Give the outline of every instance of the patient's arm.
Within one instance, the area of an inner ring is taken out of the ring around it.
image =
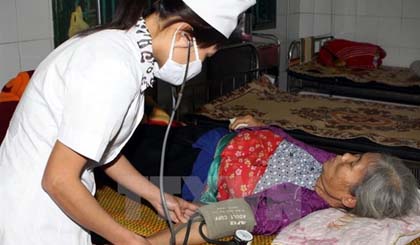
[[[153,235],[147,238],[147,239],[152,245],[156,245],[169,244],[171,234],[169,230],[170,229],[166,229]],[[200,244],[206,242],[202,238],[198,231],[200,222],[196,222],[192,224],[188,241],[188,244]],[[186,227],[183,227],[176,235],[176,244],[183,244],[184,239],[186,231]],[[207,228],[205,224],[203,227],[203,232],[207,237]],[[177,227],[179,226],[174,226]]]
[[[234,121],[229,125],[229,128],[233,130],[237,128],[238,126],[244,124],[248,126],[246,127],[257,127],[266,126],[264,123],[256,119],[252,116],[251,115],[248,115],[244,116],[236,117]]]

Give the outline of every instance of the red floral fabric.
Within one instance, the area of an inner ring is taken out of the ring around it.
[[[282,137],[275,134],[272,131],[268,130],[244,130],[238,133],[225,148],[221,154],[221,159],[219,171],[218,188],[217,198],[219,201],[234,198],[238,198],[247,196],[253,193],[254,188],[266,170],[269,159],[276,149],[279,144],[283,139]]]

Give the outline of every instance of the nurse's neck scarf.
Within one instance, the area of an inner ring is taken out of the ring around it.
[[[140,50],[140,65],[143,72],[141,82],[140,89],[143,93],[148,87],[152,87],[155,79],[154,78],[153,72],[155,60],[152,50],[152,38],[150,33],[147,28],[145,21],[142,17],[136,24],[133,29],[135,37],[137,41],[137,44]]]

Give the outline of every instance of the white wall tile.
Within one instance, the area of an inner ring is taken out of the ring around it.
[[[52,50],[51,42],[48,38],[44,40],[38,40],[34,41],[22,42],[19,45],[20,50],[21,54],[21,70],[32,70],[36,68],[39,64]]]
[[[25,0],[16,0],[17,11],[18,21],[18,33],[19,41],[24,41],[31,40],[53,38],[52,29],[52,25],[50,5],[48,0],[33,0],[29,1]]]
[[[377,16],[376,11],[377,13],[377,10],[378,2],[382,0],[357,0],[357,15],[370,16]]]
[[[18,40],[17,31],[17,22],[16,11],[15,0],[1,0],[0,3],[0,43],[15,42]]]
[[[299,20],[300,18],[299,33],[299,37],[305,37],[314,35],[314,14],[301,14]]]
[[[401,63],[400,48],[394,47],[390,47],[382,46],[382,47],[386,52],[387,54],[383,61],[383,65],[394,66],[402,66]]]
[[[277,3],[277,16],[282,15],[287,15],[288,13],[288,1],[290,0],[278,0]]]
[[[314,13],[315,5],[315,1],[313,0],[300,0],[300,13]]]
[[[357,16],[356,21],[356,30],[355,37],[356,41],[366,42],[373,43],[377,43],[378,33],[378,26],[379,18],[377,17],[361,16]]]
[[[377,10],[377,15],[381,16],[392,17],[401,17],[402,9],[402,0],[380,0],[378,1]]]
[[[335,34],[334,36],[336,39],[340,39],[355,40],[355,33],[337,33],[339,34]]]
[[[380,45],[394,47],[400,47],[401,45],[401,26],[402,22],[401,18],[380,17],[378,20],[378,34],[377,38],[378,42],[376,42]]]
[[[355,33],[356,29],[356,18],[355,16],[341,15],[336,15],[334,16],[333,25],[333,34],[336,38],[340,38],[353,40],[354,38]]]
[[[401,48],[400,51],[400,58],[401,66],[405,67],[409,67],[413,61],[420,60],[420,49],[413,49]]]
[[[403,17],[420,18],[420,0],[402,0],[403,2]]]
[[[314,17],[314,36],[329,34],[332,34],[332,29],[331,24],[332,26],[331,19],[331,15],[325,14],[315,14]]]
[[[289,14],[296,14],[300,12],[300,0],[288,0],[289,2]]]
[[[332,0],[314,0],[315,2],[315,7],[314,12],[320,14],[331,14],[332,10]]]
[[[405,18],[402,20],[401,39],[401,46],[407,48],[420,48],[420,19],[409,18]]]
[[[284,40],[287,38],[287,30],[288,32],[287,25],[287,16],[278,16],[277,19],[277,33],[275,33],[276,36],[281,39]]]
[[[19,53],[17,44],[3,44],[5,45],[0,45],[0,88],[1,88],[12,78],[20,71]]]
[[[300,15],[298,14],[293,14],[288,16],[288,33],[287,35],[289,40],[293,40],[299,37],[300,19]]]
[[[355,15],[356,13],[357,0],[333,0],[333,5],[334,13],[340,15]]]
[[[357,14],[360,15],[375,16],[390,17],[394,17],[401,16],[402,8],[402,0],[358,0],[357,5]]]

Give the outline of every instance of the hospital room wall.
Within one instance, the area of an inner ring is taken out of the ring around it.
[[[42,60],[50,53],[53,48],[53,30],[51,4],[51,0],[0,0],[0,89],[11,78],[15,76],[19,71],[35,69]]]
[[[357,41],[374,43],[379,45],[385,49],[387,54],[384,64],[389,65],[407,67],[415,60],[420,60],[420,0],[277,0],[277,25],[275,29],[263,30],[259,32],[275,34],[281,41],[282,47],[280,73],[281,74],[280,85],[284,89],[286,85],[287,49],[291,41],[295,40],[302,37],[322,35],[333,35],[338,38],[343,38]]]
[[[359,41],[363,41],[377,44],[384,48],[387,52],[388,56],[383,63],[390,65],[407,67],[415,60],[420,60],[420,0],[333,0],[333,23],[335,36]]]
[[[297,38],[318,35],[331,34],[338,38],[343,38],[357,41],[374,43],[379,45],[387,51],[388,55],[384,61],[385,64],[390,65],[407,67],[415,60],[420,60],[420,0],[289,0],[288,37],[289,41]]]
[[[287,75],[286,71],[287,67],[287,50],[291,41],[295,40],[298,38],[310,35],[314,35],[331,34],[331,26],[332,0],[277,0],[277,24],[275,29],[263,30],[258,32],[274,34],[280,39],[281,43],[280,88],[286,89],[287,85]]]

